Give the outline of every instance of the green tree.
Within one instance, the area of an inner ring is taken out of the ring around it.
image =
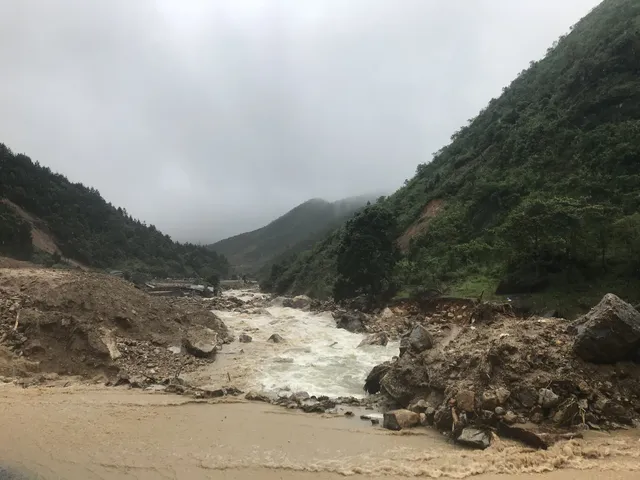
[[[368,206],[346,223],[345,228],[337,254],[337,270],[338,276],[334,286],[333,294],[337,301],[362,295],[372,298],[390,292],[392,288],[392,278],[397,257],[397,252],[395,244],[396,226],[395,218],[390,211],[380,204]]]

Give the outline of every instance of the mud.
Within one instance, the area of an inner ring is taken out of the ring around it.
[[[559,472],[558,479],[588,478],[589,471],[598,473],[597,478],[635,479],[640,466],[640,439],[636,431],[615,434],[593,433],[585,439],[561,443],[546,451],[534,451],[508,441],[501,441],[482,452],[465,450],[449,443],[438,432],[423,430],[418,433],[391,432],[354,417],[309,415],[257,403],[196,401],[169,395],[150,394],[132,390],[78,387],[18,389],[0,386],[0,407],[3,413],[0,425],[0,465],[44,479],[64,479],[253,478],[303,478],[328,479],[349,476],[365,478],[403,478],[421,476],[428,478],[462,478],[478,475],[500,474],[515,478],[524,473]]]

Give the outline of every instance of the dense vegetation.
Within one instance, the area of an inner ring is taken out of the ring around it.
[[[33,253],[33,249],[31,233],[31,228],[28,222],[24,221],[12,208],[4,203],[0,202],[0,254],[14,257],[22,259],[29,259]]]
[[[369,205],[346,223],[342,237],[337,253],[337,276],[333,291],[334,298],[338,301],[363,295],[370,298],[374,298],[394,293],[394,284],[392,275],[397,258],[397,249],[395,241],[396,227],[395,218],[391,212],[381,205]]]
[[[213,249],[227,257],[237,273],[244,274],[253,274],[260,271],[267,271],[273,262],[310,249],[315,243],[341,224],[358,210],[364,206],[371,197],[365,196],[347,198],[333,203],[318,199],[313,199],[303,203],[267,225],[259,229],[222,240],[212,245]]]
[[[0,143],[0,199],[6,198],[46,223],[63,255],[89,266],[101,268],[118,268],[133,272],[142,272],[160,276],[200,276],[206,278],[227,273],[229,266],[225,257],[203,246],[176,243],[152,226],[131,218],[124,209],[115,207],[105,201],[96,190],[77,183],[71,183],[62,175],[54,173],[49,169],[31,161],[27,156],[13,153],[5,146]],[[24,224],[6,209],[0,210],[2,217],[2,239],[11,238],[10,242],[18,242],[26,250],[31,242],[30,232],[27,240]],[[4,227],[4,218],[8,219],[7,227]]]
[[[451,143],[436,153],[432,161],[418,166],[416,175],[383,203],[396,216],[403,239],[409,238],[402,259],[395,265],[395,279],[406,292],[430,288],[446,288],[454,293],[476,294],[489,289],[498,293],[553,292],[603,293],[604,289],[626,289],[624,294],[639,300],[640,262],[640,16],[640,2],[633,0],[606,0],[549,49],[544,60],[533,62],[507,88],[472,120],[452,136]],[[337,252],[345,233],[338,231],[314,248],[312,257],[294,259],[276,268],[279,274],[270,280],[273,285],[287,286],[291,292],[331,292],[331,285],[321,286],[303,279],[321,278],[331,284],[335,279]],[[435,216],[424,216],[433,201],[444,206]]]

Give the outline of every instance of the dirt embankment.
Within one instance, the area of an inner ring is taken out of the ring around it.
[[[50,372],[91,377],[99,374],[111,377],[119,375],[141,375],[159,379],[174,376],[180,371],[189,371],[215,358],[215,346],[229,340],[229,334],[224,324],[199,300],[184,298],[153,298],[120,278],[88,272],[22,268],[0,268],[0,376],[29,376],[33,374]]]

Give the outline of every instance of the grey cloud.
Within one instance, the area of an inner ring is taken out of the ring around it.
[[[597,4],[597,0],[461,0],[454,2],[430,0],[261,0],[229,1],[119,0],[89,2],[82,0],[22,0],[0,3],[0,61],[3,67],[3,87],[0,91],[0,141],[75,180],[98,188],[105,198],[181,240],[208,242],[255,227],[311,197],[332,199],[364,193],[395,190],[457,130],[534,59],[541,58],[554,40]]]

